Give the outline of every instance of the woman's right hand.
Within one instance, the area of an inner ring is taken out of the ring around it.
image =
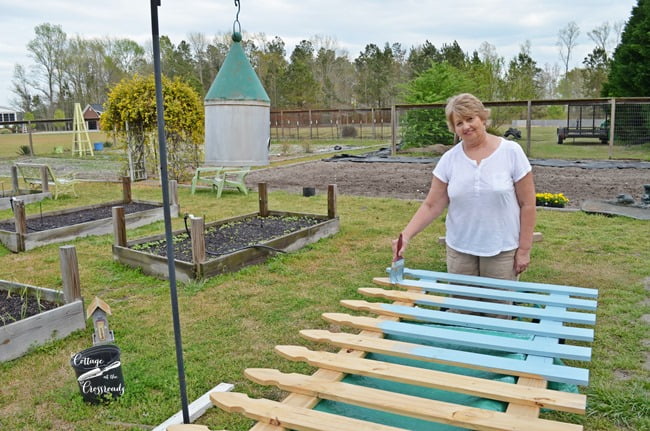
[[[403,254],[406,249],[407,241],[402,234],[400,234],[401,238],[401,246],[398,250],[398,243],[400,242],[400,238],[394,239],[391,241],[392,245],[392,249],[394,261],[395,260],[403,257]]]

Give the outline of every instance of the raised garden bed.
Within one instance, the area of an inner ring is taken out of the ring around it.
[[[8,209],[12,207],[12,198],[19,199],[23,201],[26,204],[40,201],[46,198],[51,198],[52,195],[51,192],[30,192],[26,190],[22,190],[17,194],[15,195],[11,193],[0,193],[0,210]]]
[[[41,306],[36,305],[37,310],[25,311],[25,317],[21,316],[23,310],[3,311],[4,324],[0,328],[0,362],[12,360],[24,355],[31,349],[51,341],[64,338],[74,331],[85,328],[85,313],[82,298],[75,299],[68,303],[65,303],[63,292],[51,289],[0,280],[0,302],[7,302],[7,295],[11,295],[14,301],[20,299],[20,304],[11,305],[23,308],[23,304],[27,304],[24,308],[33,307],[34,303],[41,302]]]
[[[162,204],[158,202],[138,201],[131,200],[130,193],[130,185],[125,185],[125,198],[121,201],[115,201],[28,216],[24,216],[24,202],[14,201],[15,219],[0,220],[0,242],[11,251],[16,252],[25,251],[48,244],[68,241],[84,236],[112,233],[113,229],[111,214],[114,207],[124,207],[126,228],[134,228],[162,220],[164,216]],[[179,208],[174,181],[173,188],[173,199],[170,208],[171,217],[178,217]]]
[[[338,232],[339,228],[339,220],[335,213],[335,187],[330,186],[327,215],[321,215],[274,211],[270,211],[265,207],[266,197],[260,197],[260,212],[214,222],[204,225],[201,218],[193,218],[187,229],[177,230],[172,233],[174,242],[174,266],[177,280],[185,282],[195,279],[204,279],[223,273],[235,271],[243,267],[265,261],[270,256],[278,252],[291,252]],[[129,241],[117,238],[113,247],[113,255],[115,260],[132,267],[140,268],[144,273],[163,278],[169,278],[169,270],[166,249],[166,236],[161,234]],[[265,196],[265,190],[259,194]]]

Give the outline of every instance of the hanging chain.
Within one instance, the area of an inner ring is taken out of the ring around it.
[[[241,25],[238,18],[239,17],[240,9],[240,1],[238,0],[234,0],[234,3],[237,8],[237,11],[235,20],[233,24],[233,34],[237,32],[241,33]],[[238,29],[236,30],[236,25]]]

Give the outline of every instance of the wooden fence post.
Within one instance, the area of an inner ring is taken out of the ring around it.
[[[25,210],[25,206],[24,201],[18,199],[14,199],[13,209],[14,213],[15,225],[16,233],[20,234],[21,236],[27,234],[27,228]]]
[[[529,158],[531,155],[531,135],[532,113],[532,101],[528,99],[527,104],[527,111],[526,124],[527,136],[526,141],[527,139],[526,150],[526,154]]]
[[[395,156],[397,152],[397,112],[394,103],[391,107],[391,156]]]
[[[127,243],[127,238],[125,220],[125,211],[123,206],[116,206],[112,208],[113,231],[114,235],[114,245],[122,247],[126,247]]]
[[[131,178],[128,176],[123,176],[122,179],[123,202],[123,203],[127,204],[132,202],[131,183]]]
[[[328,218],[331,219],[335,218],[337,215],[336,201],[337,189],[337,184],[329,184],[328,187]]]
[[[35,156],[33,144],[32,131],[31,121],[28,121],[28,141],[29,145],[30,153],[31,156]]]
[[[40,167],[41,180],[42,186],[42,192],[48,192],[49,190],[49,186],[47,166],[44,165]]]
[[[615,124],[616,102],[615,98],[611,99],[610,123],[609,139],[608,152],[608,158],[612,160],[613,154],[613,149],[615,133]]]
[[[25,210],[24,201],[17,199],[13,199],[13,207],[15,224],[15,228],[17,236],[17,251],[25,251],[25,238],[27,234],[27,227]]]
[[[178,184],[176,180],[170,180],[168,185],[169,189],[170,205],[175,206],[173,205],[178,205],[179,200],[178,197]]]
[[[191,224],[190,232],[191,234],[192,256],[192,260],[193,264],[199,264],[205,261],[206,255],[206,250],[204,230],[204,219],[199,217],[190,216]]]
[[[19,193],[18,168],[14,165],[13,164],[11,167],[11,171],[12,189],[14,195],[20,194]]]
[[[267,187],[267,183],[258,183],[258,188],[259,212],[261,217],[266,217],[269,215],[268,202]]]
[[[70,303],[81,298],[81,293],[79,271],[75,246],[70,245],[59,247],[61,273],[62,277],[64,298],[65,304]]]

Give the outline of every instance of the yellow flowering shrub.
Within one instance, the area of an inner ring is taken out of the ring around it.
[[[542,206],[557,207],[561,208],[565,206],[570,200],[564,196],[563,193],[536,193],[536,206]]]

